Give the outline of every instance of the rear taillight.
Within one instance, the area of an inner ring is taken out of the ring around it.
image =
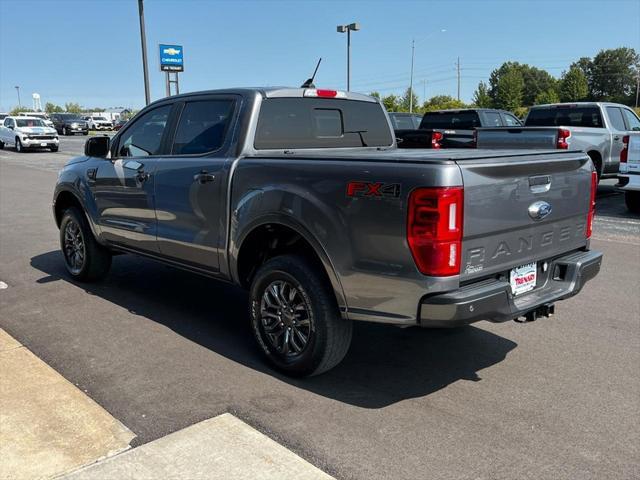
[[[441,148],[441,144],[440,142],[443,138],[443,134],[440,132],[432,132],[431,141],[431,148],[435,149],[439,149]]]
[[[417,188],[409,196],[407,235],[408,243],[415,262],[418,269],[422,274],[434,276],[449,276],[459,274],[461,259],[461,249],[463,226],[463,187],[449,187],[447,188]]]
[[[568,149],[569,145],[567,140],[571,135],[571,134],[570,130],[566,129],[559,129],[558,131],[557,142],[557,149]]]
[[[595,211],[595,199],[597,190],[598,182],[598,177],[596,172],[592,170],[591,185],[590,198],[589,209],[586,227],[585,228],[585,235],[588,240],[591,236],[593,231],[593,223]]]
[[[623,147],[620,153],[620,163],[627,163],[628,159],[628,153],[630,137],[631,136],[627,135],[623,137]]]
[[[478,131],[474,129],[473,131],[472,148],[477,148],[478,135]]]

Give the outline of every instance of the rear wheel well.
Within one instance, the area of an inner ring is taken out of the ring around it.
[[[243,287],[249,288],[255,274],[262,264],[271,258],[285,254],[291,254],[303,256],[312,265],[329,281],[328,275],[320,258],[310,243],[301,235],[293,229],[284,225],[271,223],[259,226],[249,233],[243,242],[238,253],[237,269],[239,281]]]
[[[591,159],[593,163],[599,179],[602,174],[603,172],[602,169],[602,159],[601,154],[597,151],[590,151],[586,153]]]
[[[59,227],[63,217],[64,211],[70,207],[77,207],[82,213],[83,209],[80,202],[74,194],[68,191],[63,191],[56,197],[55,206],[55,217],[56,223]]]

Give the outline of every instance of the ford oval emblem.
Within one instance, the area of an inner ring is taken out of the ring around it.
[[[552,212],[552,206],[548,203],[544,201],[537,201],[533,203],[528,207],[528,213],[531,218],[535,220],[541,220],[547,216]]]

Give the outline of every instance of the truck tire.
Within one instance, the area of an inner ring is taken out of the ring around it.
[[[15,150],[19,153],[24,153],[25,150],[19,137],[16,137],[15,140]]]
[[[59,148],[58,146],[52,146],[54,147],[50,147],[50,151],[53,152],[58,152]]]
[[[250,317],[253,334],[263,353],[276,368],[292,376],[308,376],[317,375],[331,369],[343,359],[349,348],[352,336],[352,322],[341,317],[335,298],[325,278],[303,257],[295,255],[282,255],[269,260],[262,265],[254,277],[250,291]]]
[[[99,244],[94,237],[84,213],[75,207],[70,207],[64,211],[60,225],[60,242],[66,268],[70,275],[76,280],[89,282],[99,280],[105,277],[109,270],[111,265],[112,256],[109,250]]]
[[[625,191],[625,202],[627,207],[629,211],[636,214],[640,214],[640,191]]]

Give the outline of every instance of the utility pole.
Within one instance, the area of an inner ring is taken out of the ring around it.
[[[636,96],[635,101],[635,108],[638,108],[638,104],[640,91],[640,69],[637,74]]]
[[[413,87],[412,89],[413,81],[414,62],[415,44],[415,39],[412,39],[412,46],[411,63],[410,84],[409,90],[410,102],[410,113],[412,113],[413,109]]]
[[[15,86],[16,92],[17,90],[18,102],[18,106],[21,107],[20,91],[20,87],[19,86]]]
[[[151,101],[150,97],[149,84],[148,72],[147,57],[146,38],[144,20],[144,11],[143,0],[138,0],[139,15],[140,31],[141,38],[142,58],[144,79],[145,95],[145,104],[148,105]]]
[[[458,55],[457,60],[457,100],[460,101],[460,58]]]

